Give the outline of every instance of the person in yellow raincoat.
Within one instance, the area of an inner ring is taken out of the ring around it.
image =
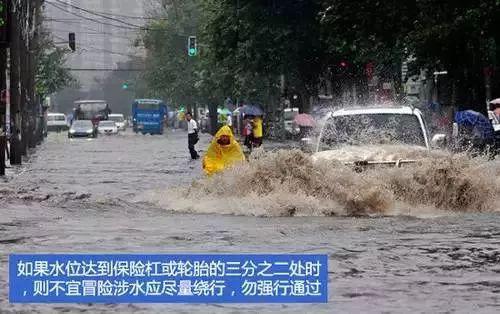
[[[235,164],[246,160],[239,143],[235,139],[229,126],[225,125],[219,129],[207,150],[207,151],[203,159],[203,170],[209,176],[221,171]]]
[[[263,129],[263,124],[262,117],[258,116],[256,116],[253,120],[253,146],[255,147],[259,147],[262,145]]]

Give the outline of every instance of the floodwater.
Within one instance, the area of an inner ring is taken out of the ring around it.
[[[422,312],[492,313],[500,310],[500,167],[498,161],[470,161],[463,158],[430,158],[421,164],[399,169],[374,169],[359,173],[333,163],[315,163],[297,150],[266,155],[239,169],[208,180],[203,178],[199,161],[189,162],[186,135],[183,131],[171,132],[163,136],[145,136],[129,133],[92,140],[66,138],[65,134],[51,134],[22,167],[10,169],[7,179],[0,181],[0,308],[2,313],[18,312],[179,313],[328,313],[337,312],[360,313]],[[9,253],[34,253],[38,252],[153,253],[314,253],[329,255],[329,303],[314,305],[203,305],[136,304],[108,305],[77,304],[39,305],[13,305],[8,303],[7,261]],[[209,138],[205,135],[198,146],[206,149]]]

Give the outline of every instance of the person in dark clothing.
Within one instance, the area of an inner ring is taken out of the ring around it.
[[[192,120],[192,115],[189,111],[185,115],[185,117],[187,122],[188,130],[188,147],[190,152],[191,158],[191,159],[195,160],[200,158],[199,157],[198,153],[195,148],[195,144],[199,141],[198,132],[198,127],[196,122],[193,118]]]
[[[493,127],[490,122],[485,116],[478,112],[470,110],[463,110],[455,112],[455,123],[457,123],[458,131],[458,137],[456,140],[457,144],[455,148],[461,151],[468,151],[473,157],[486,154],[494,158],[495,150],[495,136]]]

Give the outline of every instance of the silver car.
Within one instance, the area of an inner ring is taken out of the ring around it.
[[[77,120],[75,121],[74,121],[70,128],[68,132],[68,138],[79,137],[97,138],[97,131],[92,122],[93,121],[87,120]]]

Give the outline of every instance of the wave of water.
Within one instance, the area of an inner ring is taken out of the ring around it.
[[[500,211],[499,201],[500,189],[500,161],[487,161],[479,158],[471,159],[463,155],[432,155],[422,159],[416,163],[399,168],[391,167],[378,167],[368,168],[358,174],[350,167],[334,161],[321,160],[315,161],[309,156],[297,150],[283,151],[256,154],[249,163],[242,164],[210,178],[204,178],[193,182],[190,186],[164,190],[149,191],[144,197],[147,201],[155,203],[165,209],[179,212],[224,214],[258,216],[321,216],[344,215],[350,216],[365,215],[412,215],[417,216],[440,215],[458,212],[471,212]]]

